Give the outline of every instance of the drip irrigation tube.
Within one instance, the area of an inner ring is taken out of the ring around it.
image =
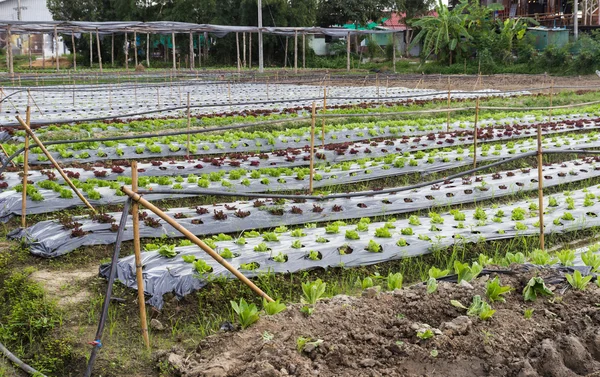
[[[131,200],[127,200],[124,205],[123,210],[116,237],[114,253],[112,259],[112,264],[109,275],[107,289],[103,304],[100,320],[94,341],[90,342],[93,346],[85,374],[85,377],[90,377],[93,369],[98,350],[102,345],[101,340],[111,299],[113,284],[116,276],[118,259],[119,258],[123,234],[126,224]]]
[[[22,361],[11,352],[0,342],[0,350],[5,357],[7,358],[20,368],[25,372],[31,375],[39,377],[46,377],[45,375],[30,366]]]

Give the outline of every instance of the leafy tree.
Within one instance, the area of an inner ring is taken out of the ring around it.
[[[386,11],[395,5],[393,0],[319,0],[317,21],[322,26],[342,25],[349,22],[359,25],[364,25],[370,20],[376,21],[385,15]]]
[[[432,8],[434,4],[434,0],[396,0],[395,2],[396,10],[400,13],[404,13],[404,17],[399,20],[406,24],[416,18],[422,16],[427,15]],[[404,34],[405,50],[405,54],[408,55],[408,47],[411,43],[412,39],[413,30],[408,28]]]

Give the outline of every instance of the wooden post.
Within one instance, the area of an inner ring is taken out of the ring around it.
[[[549,122],[552,122],[552,114],[553,98],[554,84],[554,80],[552,80],[551,85],[549,97],[549,105],[550,103],[549,112]]]
[[[91,209],[95,213],[97,212],[92,205],[91,205],[74,185],[64,172],[60,166],[48,151],[44,145],[37,137],[33,132],[29,126],[23,120],[18,114],[16,118],[18,121],[24,128],[27,133],[43,152],[65,181],[77,195],[87,207]]]
[[[142,334],[147,349],[150,349],[150,343],[149,339],[146,314],[144,290],[143,269],[142,263],[140,242],[139,221],[139,203],[136,201],[132,201],[133,242],[135,259],[138,301]],[[131,162],[132,186],[132,191],[137,194],[138,186],[138,175],[137,164],[136,160]]]
[[[252,32],[250,32],[249,35],[249,49],[248,66],[250,70],[252,66]]]
[[[151,67],[150,66],[150,33],[146,33],[146,58],[147,68]]]
[[[237,31],[235,34],[236,38],[236,42],[237,64],[237,70],[238,74],[241,73],[241,66],[240,51],[239,38],[239,34]]]
[[[114,33],[111,33],[111,65],[114,69]]]
[[[302,42],[303,46],[302,53],[302,65],[303,69],[306,69],[306,53],[305,55],[306,49],[306,33],[303,32],[302,37]]]
[[[10,75],[14,74],[13,66],[12,53],[12,42],[11,25],[7,25],[7,38],[6,45],[7,49],[6,53],[7,65],[8,70]],[[43,52],[43,47],[42,50]]]
[[[269,97],[269,79],[267,76],[266,83],[266,90],[267,100],[271,99]]]
[[[137,40],[137,32],[138,31],[134,30],[134,51],[134,59],[135,67],[137,67],[138,63],[138,57]]]
[[[190,66],[190,70],[194,70],[195,59],[194,54],[193,38],[193,34],[191,30],[190,29],[189,36],[189,56]]]
[[[96,28],[96,39],[97,45],[98,57],[100,72],[101,74],[103,71],[102,61],[101,52],[101,48],[100,44],[99,33],[98,28]]]
[[[77,66],[76,53],[76,49],[74,33],[73,31],[71,37],[72,41],[73,57],[73,65],[74,71],[77,71]],[[31,67],[31,64],[30,65]]]
[[[396,37],[395,33],[392,33],[392,44],[393,48],[392,51],[393,69],[394,73],[396,73]],[[407,32],[406,30],[405,32]]]
[[[188,239],[198,246],[216,261],[223,266],[237,278],[245,284],[261,297],[270,302],[274,300],[271,298],[252,282],[211,248],[192,233],[177,222],[177,221],[166,214],[158,208],[127,187],[124,186],[120,189],[135,202],[137,202],[158,216],[182,234]]]
[[[127,72],[128,68],[128,53],[129,49],[128,40],[128,34],[129,33],[125,32],[125,69]]]
[[[45,47],[44,49],[45,41],[45,34],[42,34],[42,68],[44,69],[46,68],[45,53]],[[10,29],[9,31],[9,36],[10,34]],[[8,59],[8,54],[7,57]],[[13,72],[8,72],[11,73]],[[10,39],[9,40],[10,42]]]
[[[350,70],[350,37],[351,35],[349,31],[347,34],[347,69],[348,73]]]
[[[313,190],[314,170],[314,155],[315,133],[316,111],[316,104],[317,103],[313,102],[312,107],[311,128],[310,151],[310,165],[309,170],[310,168],[309,189],[309,194],[312,194]]]
[[[243,68],[246,68],[247,64],[246,49],[246,32],[244,32],[242,33],[243,49],[242,48],[243,63],[242,61]]]
[[[202,64],[202,47],[201,38],[201,34],[198,34],[198,60],[199,68],[201,68]]]
[[[56,60],[56,71],[59,72],[60,70],[60,65],[58,51],[58,41],[57,26],[55,26],[54,29],[54,42],[53,40],[54,49]]]
[[[191,158],[190,157],[190,148],[191,136],[190,132],[191,126],[191,120],[190,99],[190,94],[188,91],[187,96],[187,128],[188,132],[187,137],[187,159]]]
[[[447,105],[448,110],[447,113],[447,125],[446,132],[449,132],[450,124],[450,115],[451,95],[451,91],[450,76],[448,76],[448,86]]]
[[[172,37],[172,62],[174,72],[177,69],[176,64],[176,48],[175,33],[173,32],[171,33]]]
[[[294,43],[294,73],[297,74],[298,72],[298,32],[299,31],[295,30]]]
[[[474,144],[473,168],[477,168],[477,136],[478,130],[477,123],[478,125],[479,105],[479,95],[476,99],[476,109],[475,114],[474,129],[473,146]]]
[[[26,227],[26,203],[27,195],[28,173],[28,169],[29,147],[29,135],[25,134],[24,156],[23,169],[23,180],[22,203],[22,209],[21,226],[24,230]],[[26,117],[26,121],[27,125],[30,125],[30,106],[27,106]]]

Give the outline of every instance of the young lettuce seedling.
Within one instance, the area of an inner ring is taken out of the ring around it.
[[[499,301],[500,302],[505,302],[505,298],[501,296],[509,292],[513,289],[509,286],[501,286],[500,280],[498,276],[492,280],[488,281],[486,285],[486,295],[491,302]]]
[[[534,301],[539,295],[552,296],[553,292],[545,285],[544,280],[540,277],[534,277],[529,280],[523,291],[523,296],[525,301]]]
[[[567,280],[572,287],[577,290],[585,290],[586,287],[593,277],[592,275],[584,276],[583,277],[581,273],[579,270],[575,270],[573,275],[569,274],[566,274],[565,276]]]
[[[263,302],[262,303],[263,309],[267,315],[274,315],[279,313],[286,309],[286,305],[281,303],[280,304],[280,299],[275,300],[277,301],[269,302],[263,298]]]
[[[254,303],[249,304],[242,298],[239,303],[239,304],[234,301],[230,301],[232,308],[237,315],[238,316],[238,320],[243,330],[248,327],[257,321],[258,321],[259,317],[258,309]]]

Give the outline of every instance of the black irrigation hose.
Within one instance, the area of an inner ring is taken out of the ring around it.
[[[118,229],[115,243],[115,247],[111,263],[111,268],[109,276],[107,289],[103,304],[102,310],[98,327],[94,341],[90,343],[94,346],[93,348],[86,368],[85,377],[90,377],[93,369],[98,350],[102,347],[101,340],[111,299],[113,284],[116,277],[117,265],[119,257],[124,230],[127,222],[128,213],[131,200],[127,200],[124,205],[122,214]]]
[[[22,361],[5,347],[1,342],[0,345],[0,352],[7,358],[20,368],[25,372],[31,375],[41,377],[46,377],[45,375],[30,366]]]
[[[392,188],[374,191],[356,192],[341,194],[335,194],[318,196],[308,195],[300,195],[236,192],[225,192],[213,190],[208,190],[198,189],[185,191],[169,189],[138,190],[138,194],[171,194],[197,196],[209,195],[233,197],[260,198],[296,199],[317,200],[323,200],[358,197],[371,196],[408,191],[416,189],[473,174],[479,171],[483,170],[525,158],[537,155],[537,151],[532,151],[511,158],[505,159],[442,178],[435,180],[397,188]],[[543,154],[600,154],[600,151],[584,150],[545,150]]]

